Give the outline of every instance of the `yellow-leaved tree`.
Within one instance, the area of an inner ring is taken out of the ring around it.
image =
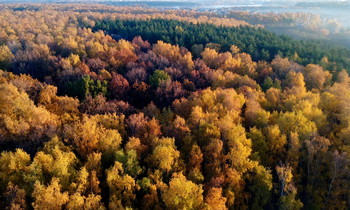
[[[167,208],[172,209],[201,209],[203,206],[203,193],[202,186],[194,183],[186,179],[186,177],[181,173],[175,173],[169,183],[169,187],[165,189],[162,195],[162,198]]]

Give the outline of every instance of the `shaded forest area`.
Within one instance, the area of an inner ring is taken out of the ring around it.
[[[324,48],[318,44],[295,41],[258,29],[246,27],[234,28],[218,27],[208,24],[191,24],[177,21],[153,20],[142,21],[124,20],[135,16],[128,14],[116,21],[114,15],[97,12],[79,12],[84,6],[53,5],[41,10],[3,10],[0,14],[0,177],[0,209],[245,209],[346,209],[350,207],[350,78],[347,72],[347,52]],[[100,27],[124,37],[134,23],[143,35],[116,40],[96,28]],[[259,57],[265,45],[281,50],[282,54],[275,56],[270,48],[267,57]],[[219,33],[237,33],[241,36],[227,36],[225,41]],[[212,43],[195,42],[202,39],[200,32]],[[138,19],[147,19],[153,13],[149,11]],[[147,35],[146,25],[151,26],[152,35]],[[183,37],[194,37],[188,45]],[[249,45],[253,46],[252,55],[248,54]]]

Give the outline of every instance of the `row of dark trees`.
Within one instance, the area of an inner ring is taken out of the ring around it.
[[[311,63],[319,63],[326,56],[331,62],[335,62],[331,70],[341,70],[350,66],[350,52],[347,48],[337,47],[318,41],[309,41],[295,40],[287,36],[277,35],[264,29],[247,26],[233,27],[217,26],[210,24],[197,24],[189,23],[173,20],[160,19],[144,20],[117,20],[105,20],[97,21],[94,30],[103,30],[110,34],[115,38],[122,38],[130,40],[135,36],[140,35],[151,43],[161,40],[172,44],[176,44],[191,49],[195,45],[200,45],[205,46],[209,43],[213,43],[218,44],[218,50],[227,51],[232,45],[236,45],[244,52],[250,54],[255,61],[262,60],[270,61],[277,55],[293,59],[299,63],[305,65]]]

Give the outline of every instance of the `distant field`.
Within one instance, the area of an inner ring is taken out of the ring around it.
[[[349,9],[350,7],[350,5],[348,1],[334,1],[332,2],[300,2],[295,5],[298,7],[314,7],[325,8],[329,9],[330,8],[345,9]]]

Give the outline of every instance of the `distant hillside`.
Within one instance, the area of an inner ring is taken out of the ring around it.
[[[333,1],[331,2],[300,2],[296,4],[296,6],[301,7],[309,7],[326,8],[330,8],[345,9],[349,9],[350,7],[350,3],[347,1]]]

